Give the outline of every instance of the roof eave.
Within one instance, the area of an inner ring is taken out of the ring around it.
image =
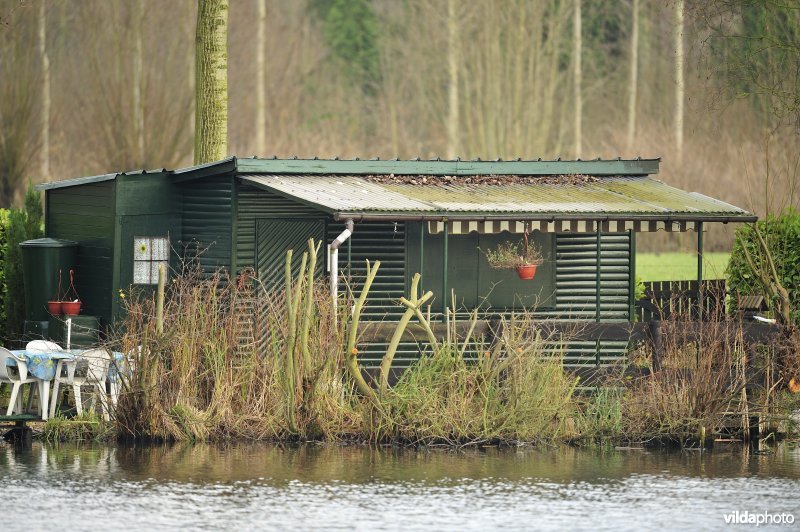
[[[134,177],[142,175],[163,174],[168,172],[167,169],[157,169],[145,170],[145,169],[99,175],[74,178],[50,182],[42,183],[35,185],[36,190],[44,191],[54,189],[70,187],[96,183],[114,180],[120,177]]]
[[[239,181],[268,192],[273,193],[286,199],[294,201],[328,214],[334,214],[335,210],[321,203],[310,201],[293,195],[276,188],[272,187],[267,184],[260,181],[245,179],[243,181],[242,177],[248,177],[246,176],[240,176]]]
[[[118,173],[112,173],[100,175],[75,178],[57,181],[42,183],[35,185],[36,190],[45,191],[53,189],[69,187],[88,184],[97,183],[113,180],[120,174]]]
[[[244,174],[295,174],[318,175],[360,175],[383,174],[408,175],[549,175],[582,174],[600,176],[625,176],[658,174],[660,158],[648,159],[641,158],[626,160],[620,158],[608,160],[597,159],[568,161],[556,160],[513,160],[509,161],[455,160],[382,160],[378,159],[362,160],[358,159],[348,160],[334,159],[330,160],[316,159],[265,159],[250,158],[235,160],[236,172]]]
[[[488,213],[474,212],[470,213],[462,212],[422,212],[400,211],[395,212],[343,211],[338,211],[333,213],[334,220],[341,221],[351,219],[357,222],[364,221],[475,221],[510,220],[565,221],[571,220],[594,221],[649,221],[684,222],[748,223],[757,221],[758,217],[746,211],[740,214],[728,213],[723,214],[703,213],[674,213],[666,214],[618,213],[548,213],[542,212]]]
[[[178,183],[192,180],[200,178],[229,173],[237,170],[237,158],[233,156],[222,160],[211,162],[171,171],[170,174],[172,181]]]

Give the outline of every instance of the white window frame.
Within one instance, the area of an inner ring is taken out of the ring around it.
[[[168,272],[169,264],[169,254],[170,250],[169,235],[165,236],[133,236],[133,284],[140,285],[153,285],[158,284],[158,268],[160,264],[164,264]],[[138,268],[138,265],[144,265]]]

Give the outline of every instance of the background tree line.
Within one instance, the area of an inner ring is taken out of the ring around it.
[[[773,200],[796,205],[800,116],[800,6],[796,0],[671,0],[401,0],[231,0],[228,18],[228,153],[242,156],[441,157],[483,158],[664,157],[661,179],[765,213]],[[141,168],[176,167],[193,163],[196,0],[0,0],[0,207],[20,200],[27,182]],[[721,229],[706,241],[714,247],[726,246],[729,236]],[[679,245],[680,235],[657,235],[654,243]]]

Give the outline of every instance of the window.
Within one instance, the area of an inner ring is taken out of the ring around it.
[[[169,252],[169,241],[167,237],[134,237],[134,257],[133,280],[134,284],[158,284],[158,271],[159,265],[163,264],[168,268]]]

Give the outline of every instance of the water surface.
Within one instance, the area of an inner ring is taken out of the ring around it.
[[[764,527],[770,529],[800,529],[800,449],[784,443],[769,455],[755,455],[738,446],[702,453],[696,451],[590,450],[573,448],[504,450],[489,448],[464,452],[309,445],[294,448],[269,445],[53,446],[36,443],[27,451],[0,443],[0,476],[4,503],[2,525],[3,530],[78,529],[275,529],[452,530],[521,529],[626,530],[645,528],[700,530],[725,527],[724,515],[736,511],[790,513],[799,519],[796,524]]]

